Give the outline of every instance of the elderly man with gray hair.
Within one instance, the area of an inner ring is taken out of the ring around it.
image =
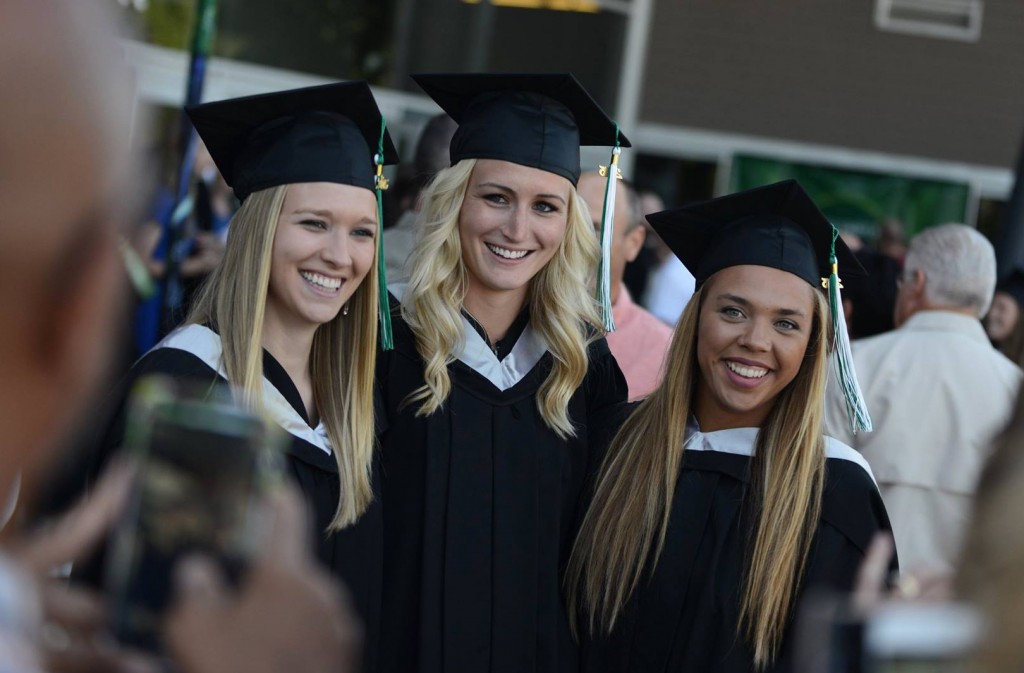
[[[987,457],[993,436],[1001,430],[1012,410],[1022,376],[1021,369],[992,347],[978,319],[988,311],[997,279],[993,246],[978,231],[964,225],[949,224],[926,229],[911,241],[897,292],[894,331],[853,343],[854,364],[874,423],[874,432],[853,435],[845,418],[842,397],[831,383],[826,407],[830,434],[862,452],[871,465],[891,520],[902,569],[948,573],[956,563],[979,472]]]

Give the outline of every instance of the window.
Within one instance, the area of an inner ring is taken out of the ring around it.
[[[876,0],[875,15],[875,24],[880,30],[935,38],[977,42],[981,35],[983,8],[983,0]]]

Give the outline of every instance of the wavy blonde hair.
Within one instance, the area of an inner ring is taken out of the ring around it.
[[[700,311],[712,277],[694,296],[680,317],[671,343],[663,382],[628,418],[611,443],[597,479],[595,494],[575,543],[565,577],[572,629],[578,634],[579,614],[585,614],[588,633],[611,632],[646,570],[656,565],[666,538],[677,480],[684,461],[684,442],[687,423],[693,411],[699,369],[696,354]],[[822,293],[811,289],[815,297],[811,334],[802,366],[790,384],[779,395],[758,435],[747,499],[758,522],[747,562],[738,626],[754,651],[755,666],[763,668],[773,661],[787,625],[820,516],[825,461],[823,427],[823,401],[828,372],[827,303]]]
[[[377,332],[377,280],[374,266],[349,301],[349,315],[338,315],[315,331],[310,358],[315,404],[332,445],[339,472],[340,496],[335,514],[326,531],[337,531],[355,523],[373,500],[372,465],[374,445],[373,387]],[[274,240],[288,185],[253,192],[243,203],[231,222],[224,257],[200,290],[187,322],[214,325],[221,336],[223,364],[228,378],[242,393],[244,403],[254,409],[262,409],[263,353],[262,338]]]
[[[454,360],[463,336],[462,309],[468,287],[467,270],[463,262],[458,223],[463,201],[477,160],[466,159],[438,173],[424,193],[420,221],[422,236],[411,253],[412,265],[409,283],[402,300],[402,314],[415,336],[418,351],[424,362],[424,385],[410,395],[406,403],[419,403],[417,416],[427,416],[441,409],[452,388],[447,366]],[[527,301],[544,308],[531,313],[531,326],[544,338],[553,357],[553,368],[537,394],[538,408],[546,424],[563,439],[576,434],[568,413],[568,401],[583,381],[588,367],[587,346],[597,333],[594,327],[600,323],[590,286],[590,273],[597,268],[600,252],[586,206],[573,187],[569,192],[566,232],[550,262],[531,280]]]

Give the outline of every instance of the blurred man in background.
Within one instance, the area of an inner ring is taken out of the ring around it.
[[[406,280],[405,264],[419,236],[418,215],[420,194],[434,176],[442,169],[451,166],[449,146],[457,125],[447,114],[441,113],[431,118],[424,128],[417,143],[411,175],[402,175],[403,169],[399,168],[400,176],[395,185],[398,198],[397,206],[403,210],[395,224],[384,230],[384,244],[386,271],[389,282]]]
[[[911,240],[897,293],[894,331],[852,343],[855,368],[874,426],[874,432],[853,435],[845,418],[844,398],[830,380],[827,410],[828,433],[862,452],[870,463],[891,520],[901,569],[949,572],[957,561],[977,480],[994,438],[1008,420],[1021,380],[1021,369],[992,347],[979,321],[991,303],[996,281],[995,255],[991,244],[978,231],[957,223],[929,228]]]
[[[659,383],[663,373],[664,361],[672,335],[672,329],[635,303],[622,281],[626,265],[636,258],[644,244],[646,234],[637,193],[631,185],[623,181],[618,184],[615,208],[615,221],[611,252],[611,299],[616,330],[607,335],[608,345],[627,380],[629,400],[636,400],[647,396]],[[600,235],[605,190],[607,179],[594,172],[581,175],[577,190],[588,206],[596,232]]]
[[[674,327],[695,290],[695,279],[678,258],[655,234],[652,238],[655,255],[654,263],[650,270],[642,303],[650,312],[665,324]],[[641,212],[644,216],[666,209],[663,201],[655,192],[647,192],[641,195]]]

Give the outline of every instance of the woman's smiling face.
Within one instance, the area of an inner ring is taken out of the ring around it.
[[[376,199],[373,192],[364,188],[332,183],[301,183],[288,186],[274,239],[266,310],[269,317],[283,325],[317,326],[333,319],[363,281],[372,267],[376,249],[377,221]]]
[[[463,261],[468,271],[467,295],[476,297],[506,295],[516,296],[524,300],[530,282],[555,255],[565,234],[568,218],[568,204],[573,186],[567,179],[546,171],[500,160],[479,159],[472,173],[460,213],[458,222]]]
[[[782,390],[793,381],[803,363],[813,326],[815,304],[814,291],[807,282],[790,273],[769,267],[749,265],[724,268],[706,281],[698,325],[697,358],[699,369],[695,409],[702,430],[707,431],[739,427],[759,427],[765,420]]]

